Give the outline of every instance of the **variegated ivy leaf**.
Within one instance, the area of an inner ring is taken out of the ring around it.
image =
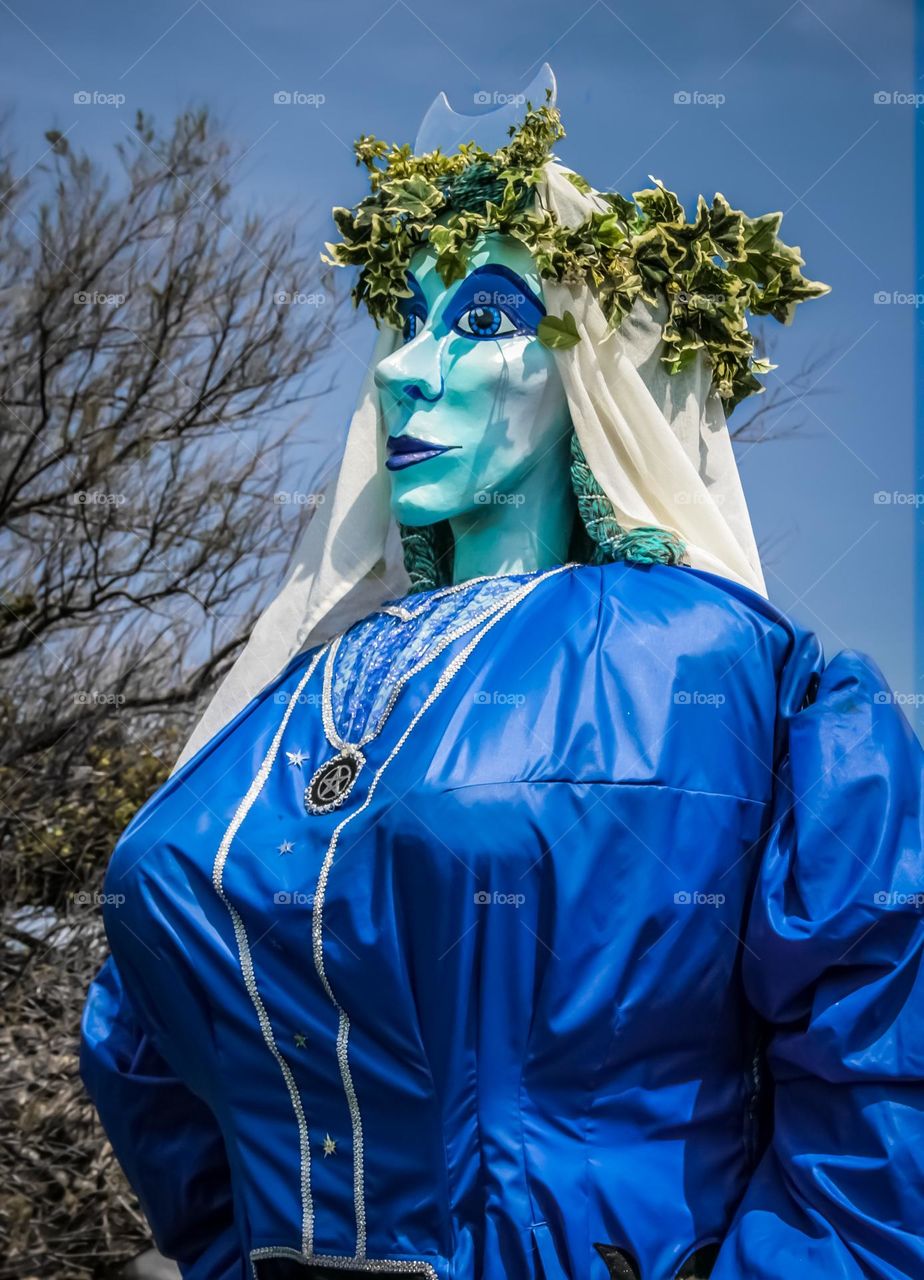
[[[413,218],[426,218],[442,206],[444,199],[439,189],[423,177],[416,176],[382,186],[388,200],[387,208],[389,212],[404,213]]]
[[[546,316],[540,321],[537,330],[537,336],[541,344],[550,349],[569,349],[581,341],[573,314],[566,310],[562,317]]]

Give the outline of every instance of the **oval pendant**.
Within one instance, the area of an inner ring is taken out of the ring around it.
[[[344,803],[352,791],[365,760],[358,748],[348,747],[318,768],[312,776],[305,790],[304,799],[306,810],[313,814],[322,814],[332,811]]]

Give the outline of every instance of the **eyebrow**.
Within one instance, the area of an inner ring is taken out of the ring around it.
[[[545,307],[542,301],[521,276],[510,268],[502,264],[488,262],[474,269],[466,276],[466,282],[485,276],[498,276],[507,281],[523,294],[525,300],[545,315]]]
[[[429,309],[421,286],[414,274],[409,269],[406,274],[407,287],[411,290],[413,296],[409,298],[403,298],[399,300],[399,309],[411,311],[417,303],[423,308],[424,316],[428,313]]]

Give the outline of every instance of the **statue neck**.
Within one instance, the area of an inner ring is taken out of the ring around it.
[[[540,571],[565,563],[567,559],[575,513],[574,495],[571,487],[567,448],[548,451],[540,464],[533,467],[509,493],[485,495],[491,500],[449,521],[454,539],[453,584],[479,576]]]

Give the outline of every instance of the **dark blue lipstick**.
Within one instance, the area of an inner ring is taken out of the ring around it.
[[[421,440],[410,435],[389,435],[386,441],[387,454],[386,468],[390,470],[399,470],[437,456],[449,450],[462,447],[457,445],[441,445]]]

